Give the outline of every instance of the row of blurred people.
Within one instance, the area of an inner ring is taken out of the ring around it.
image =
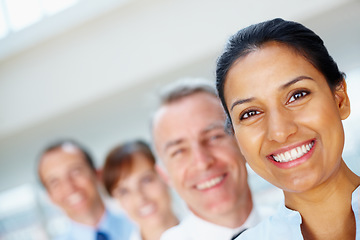
[[[129,239],[134,228],[133,224],[123,215],[118,215],[106,208],[98,187],[98,173],[95,168],[93,160],[87,150],[77,142],[69,140],[65,140],[52,144],[46,148],[41,155],[38,165],[38,175],[50,198],[53,203],[62,209],[70,220],[70,224],[66,232],[57,238],[60,240],[92,240]]]
[[[148,146],[140,141],[125,143],[112,150],[106,158],[102,178],[107,191],[120,202],[127,214],[137,225],[137,231],[124,217],[110,223],[112,216],[105,208],[97,191],[95,171],[85,152],[73,144],[65,143],[46,149],[39,164],[39,175],[53,202],[60,206],[74,222],[71,234],[82,236],[78,239],[106,239],[114,231],[112,239],[128,239],[134,230],[140,239],[206,239],[341,239],[354,239],[359,224],[358,189],[360,178],[347,167],[341,156],[344,143],[344,133],[341,121],[351,113],[344,79],[336,64],[328,54],[321,39],[313,32],[300,24],[279,19],[275,19],[242,29],[232,37],[218,61],[217,70],[217,88],[221,102],[212,84],[193,80],[174,83],[163,91],[161,104],[153,116],[151,127],[152,142],[156,155],[156,162]],[[284,191],[285,201],[275,216],[257,225],[261,218],[254,203],[248,182],[245,161],[261,176]],[[164,182],[173,187],[191,211],[180,223],[171,209],[171,200]]]
[[[159,239],[164,231],[177,225],[163,235],[161,239],[230,239],[245,229],[253,226],[260,220],[259,214],[253,205],[251,193],[247,180],[247,172],[244,159],[239,150],[233,137],[224,131],[225,116],[213,85],[206,80],[190,79],[171,84],[163,89],[161,103],[152,120],[152,133],[154,146],[158,157],[157,162],[148,144],[143,141],[128,141],[113,148],[107,156],[102,171],[102,182],[109,195],[117,199],[127,216],[135,222],[135,227],[122,216],[119,220],[110,211],[106,209],[96,188],[96,171],[88,153],[81,145],[73,141],[64,141],[50,146],[42,154],[38,169],[40,178],[53,202],[62,208],[73,222],[65,239],[98,239]],[[167,185],[172,186],[189,207],[190,213],[178,226],[179,221],[173,212],[171,197]]]

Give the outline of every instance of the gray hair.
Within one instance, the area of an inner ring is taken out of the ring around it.
[[[207,93],[214,96],[214,97],[218,97],[217,92],[213,83],[206,79],[200,78],[183,78],[169,84],[162,88],[160,92],[160,106],[174,102],[179,100],[185,97],[201,92]]]
[[[154,117],[157,111],[163,106],[180,100],[184,98],[192,95],[198,93],[206,93],[218,98],[217,92],[213,81],[208,80],[203,78],[181,78],[176,81],[162,87],[159,92],[159,103],[157,108],[153,114],[152,113],[150,124],[151,138],[154,139],[153,132],[152,133]],[[159,157],[154,145],[154,141],[151,141],[151,147],[154,154],[156,158],[157,165],[163,166],[162,161],[159,161]]]

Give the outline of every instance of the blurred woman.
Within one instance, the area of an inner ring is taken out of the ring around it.
[[[162,233],[169,228],[178,224],[178,220],[172,211],[171,206],[171,198],[167,186],[160,178],[155,169],[155,159],[148,145],[141,141],[134,141],[120,145],[111,150],[106,159],[103,171],[103,181],[106,189],[111,196],[118,200],[121,206],[132,220],[138,225],[139,231],[132,236],[132,240],[138,239],[147,240],[159,240]]]
[[[344,133],[342,121],[350,115],[350,105],[343,73],[339,71],[337,65],[328,53],[319,36],[299,23],[275,19],[247,27],[231,37],[217,64],[217,90],[229,119],[229,126],[235,135],[239,146],[251,168],[262,177],[283,190],[286,204],[272,217],[241,235],[239,239],[360,239],[360,188],[360,178],[349,169],[342,158],[344,142]]]

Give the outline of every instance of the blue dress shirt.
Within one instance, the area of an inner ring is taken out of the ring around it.
[[[108,240],[126,240],[130,239],[130,235],[134,228],[134,224],[124,215],[120,214],[115,214],[107,210],[104,215],[100,221],[97,227],[95,228],[82,224],[72,221],[70,222],[68,230],[64,235],[59,237],[55,240],[97,240],[97,232],[99,231],[105,235]]]

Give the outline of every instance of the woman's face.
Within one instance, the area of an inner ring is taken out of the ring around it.
[[[155,226],[163,220],[171,210],[171,201],[167,187],[163,181],[160,178],[156,172],[153,165],[147,157],[140,153],[134,155],[132,163],[131,172],[126,177],[119,180],[115,186],[112,194],[120,203],[123,208],[132,219],[141,227],[145,225],[153,225]]]
[[[342,158],[342,151],[344,143],[344,134],[341,120],[347,118],[350,112],[349,101],[347,96],[345,83],[335,92],[331,91],[323,75],[303,57],[290,48],[275,42],[271,42],[258,49],[235,62],[228,72],[224,88],[224,95],[239,146],[247,161],[254,171],[271,183],[289,192],[302,192],[318,186],[337,174]]]

